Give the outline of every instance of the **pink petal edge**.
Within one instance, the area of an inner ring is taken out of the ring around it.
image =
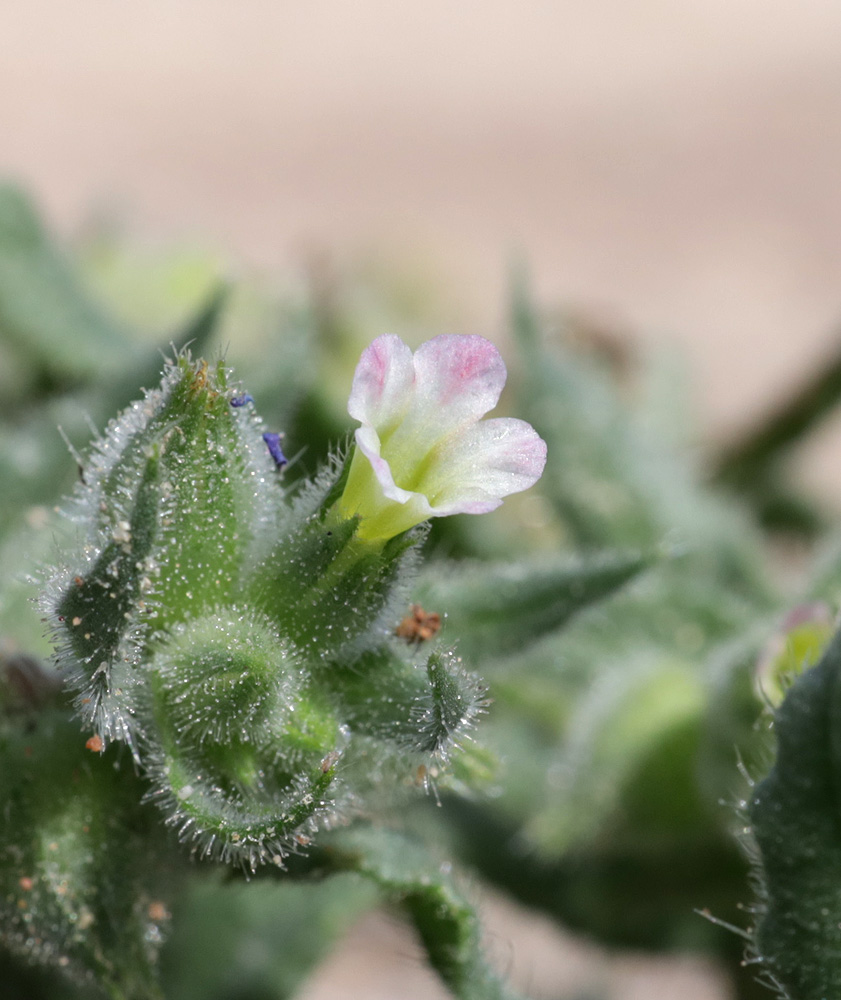
[[[507,371],[500,353],[492,342],[478,335],[462,335],[444,334],[422,344],[415,353],[413,361],[416,374],[417,395],[423,399],[423,404],[459,412],[461,420],[479,418],[496,406],[507,378]]]
[[[363,351],[355,371],[348,403],[348,413],[355,419],[372,426],[380,426],[398,418],[407,407],[411,397],[411,390],[415,375],[411,350],[400,338],[392,334],[386,334],[377,338]]]

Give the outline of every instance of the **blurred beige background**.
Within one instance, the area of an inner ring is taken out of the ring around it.
[[[729,431],[819,355],[841,320],[841,8],[837,0],[683,0],[559,0],[548,2],[366,0],[294,3],[277,0],[73,0],[6,0],[0,7],[0,168],[31,184],[56,224],[69,233],[102,205],[122,211],[138,237],[198,236],[250,263],[279,268],[315,244],[341,254],[368,248],[427,256],[459,290],[477,323],[493,328],[501,316],[506,266],[513,250],[528,255],[541,297],[605,310],[638,337],[685,344],[698,374],[702,412],[714,432]]]
[[[841,4],[836,0],[558,0],[550,2],[356,0],[349,2],[258,0],[73,0],[0,3],[0,170],[30,185],[61,232],[72,234],[102,207],[119,211],[137,240],[197,238],[248,264],[275,271],[299,262],[305,249],[319,246],[343,260],[368,250],[429,261],[456,291],[468,326],[494,333],[503,320],[506,268],[514,250],[529,258],[540,297],[609,315],[632,338],[683,345],[696,372],[699,408],[708,435],[731,435],[821,356],[841,330]],[[809,479],[826,490],[841,486],[840,427],[823,435],[806,464]],[[719,996],[715,980],[701,970],[698,999]],[[690,996],[689,988],[670,987],[657,994]]]

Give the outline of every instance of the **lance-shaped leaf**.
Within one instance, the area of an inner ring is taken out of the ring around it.
[[[105,368],[115,371],[134,353],[127,332],[103,313],[85,293],[68,263],[51,244],[34,209],[21,191],[9,185],[0,185],[0,336],[50,377],[59,382],[86,377]]]
[[[664,541],[713,558],[718,572],[739,586],[757,594],[768,593],[767,579],[758,557],[759,541],[743,513],[699,486],[701,474],[692,464],[689,443],[678,449],[667,437],[654,434],[642,415],[622,400],[606,374],[556,341],[548,346],[537,314],[523,288],[516,287],[511,328],[522,358],[517,407],[548,443],[549,455],[541,492],[549,499],[574,542],[583,548],[653,548]]]
[[[608,597],[645,570],[657,558],[635,553],[599,557],[573,563],[569,558],[502,564],[434,564],[425,571],[414,592],[426,611],[440,613],[444,619],[443,634],[458,642],[459,651],[478,665],[488,658],[525,650],[528,646],[561,627],[577,612]]]
[[[774,727],[777,743],[777,757],[770,773],[752,792],[749,813],[760,864],[760,914],[755,934],[757,971],[784,996],[797,1000],[821,1000],[841,994],[841,635],[836,635],[819,664],[800,676],[775,714]]]

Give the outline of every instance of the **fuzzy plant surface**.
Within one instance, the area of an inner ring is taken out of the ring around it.
[[[607,946],[701,950],[727,965],[738,1000],[768,995],[758,978],[792,1000],[837,994],[837,640],[827,648],[841,599],[841,553],[834,517],[800,492],[786,459],[841,395],[835,358],[722,455],[703,461],[675,369],[629,357],[607,337],[536,307],[521,280],[514,287],[505,411],[526,418],[481,418],[495,406],[507,374],[497,351],[482,337],[437,336],[442,316],[361,275],[273,295],[243,280],[222,286],[213,267],[152,261],[146,274],[131,252],[101,244],[72,255],[55,243],[20,190],[0,184],[0,881],[0,981],[7,1000],[288,1000],[357,915],[383,902],[404,915],[449,992],[466,1000],[493,1000],[514,995],[487,963],[471,886],[482,881]],[[778,571],[768,533],[782,531],[809,557],[796,577]],[[398,328],[419,348],[414,352],[393,335],[371,341],[371,331]],[[148,303],[170,296],[156,321]]]
[[[756,877],[760,890],[750,958],[763,982],[779,996],[792,1000],[824,1000],[841,992],[841,890],[841,808],[839,802],[841,675],[841,638],[836,633],[817,664],[799,675],[774,714],[777,756],[769,774],[755,785],[745,806],[757,863]],[[824,631],[825,622],[810,623],[809,632]],[[803,663],[794,663],[789,678]]]
[[[157,996],[155,953],[168,905],[147,885],[146,927],[124,879],[116,880],[121,840],[120,801],[128,827],[152,805],[183,846],[202,861],[229,863],[251,876],[265,864],[285,870],[290,855],[306,853],[322,832],[367,814],[369,800],[446,785],[446,768],[485,707],[485,687],[452,647],[404,636],[395,627],[404,615],[428,519],[458,513],[484,514],[541,477],[547,447],[527,423],[513,418],[480,419],[497,403],[507,374],[495,346],[482,337],[444,335],[412,351],[395,336],[380,337],[364,352],[353,379],[348,412],[361,424],[348,454],[333,458],[313,480],[286,489],[281,438],[261,423],[252,397],[233,384],[228,368],[180,353],[167,363],[161,383],[111,421],[81,462],[78,483],[63,512],[71,527],[41,597],[61,679],[88,740],[77,738],[71,752],[41,719],[41,751],[60,754],[92,801],[57,774],[53,778],[73,799],[51,793],[25,769],[7,796],[7,814],[36,828],[44,809],[63,815],[65,838],[33,849],[8,901],[2,938],[10,949],[95,983],[115,997]],[[344,851],[333,841],[333,865],[372,876],[412,914],[433,963],[459,996],[501,997],[505,990],[484,965],[472,910],[438,879],[401,870],[398,849],[385,875],[377,853]],[[26,737],[10,722],[7,752],[27,756]],[[88,877],[75,895],[70,871],[78,866]],[[138,920],[123,920],[109,893]],[[153,838],[138,836],[138,850],[152,851]],[[134,961],[122,937],[137,945]]]
[[[389,633],[388,624],[401,616],[423,533],[416,527],[435,515],[492,510],[506,494],[529,487],[542,473],[546,447],[528,424],[509,418],[478,420],[497,400],[506,376],[498,351],[481,337],[441,336],[413,353],[395,337],[379,338],[363,355],[354,380],[349,411],[362,422],[352,452],[290,498],[282,486],[285,460],[277,434],[265,430],[248,395],[232,389],[226,367],[179,356],[166,368],[162,383],[113,422],[93,448],[67,514],[76,527],[76,543],[47,585],[43,607],[53,627],[59,666],[95,750],[122,742],[142,768],[167,822],[201,856],[240,863],[250,871],[269,861],[281,866],[285,856],[364,802],[365,788],[389,770],[411,774],[447,757],[483,708],[483,687],[451,649],[418,652]]]

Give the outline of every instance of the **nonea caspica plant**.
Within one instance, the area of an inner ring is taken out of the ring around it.
[[[457,1000],[509,1000],[514,996],[486,960],[481,928],[461,871],[601,943],[651,951],[694,947],[727,963],[738,1000],[756,998],[756,976],[792,1000],[822,1000],[841,991],[838,798],[841,644],[829,641],[841,595],[837,520],[800,489],[787,455],[841,398],[838,357],[726,452],[702,457],[673,368],[618,352],[604,332],[536,310],[522,281],[515,283],[510,332],[516,367],[510,410],[528,421],[491,417],[507,374],[496,348],[480,336],[439,336],[413,351],[392,335],[365,348],[351,383],[359,330],[388,327],[370,295],[314,285],[311,299],[266,300],[257,288],[203,285],[203,305],[166,337],[203,355],[227,323],[237,332],[239,376],[174,348],[160,380],[160,352],[93,302],[22,194],[0,183],[0,552],[0,994],[6,1000],[288,1000],[361,910],[386,901],[411,921],[430,964]],[[777,572],[777,531],[818,557],[795,574]],[[485,513],[540,479],[540,495],[486,518],[447,516]],[[349,443],[308,476],[350,423],[357,422]],[[754,863],[758,902],[746,910],[748,863]],[[38,583],[51,647],[30,599]],[[92,423],[105,429],[82,456]]]
[[[396,783],[445,762],[484,705],[484,687],[452,649],[410,644],[396,635],[429,517],[492,511],[505,495],[529,488],[542,474],[547,447],[528,423],[511,418],[480,420],[499,398],[507,373],[496,347],[479,336],[438,336],[413,352],[395,336],[382,336],[366,349],[356,370],[348,410],[361,423],[348,455],[333,459],[314,480],[289,492],[284,486],[285,459],[279,436],[263,428],[252,398],[232,385],[227,367],[178,355],[166,368],[161,384],[111,422],[83,465],[81,479],[66,510],[75,530],[43,601],[54,631],[60,669],[96,751],[124,743],[167,822],[196,854],[255,869],[309,845],[315,833],[363,809],[367,791],[391,777]]]

